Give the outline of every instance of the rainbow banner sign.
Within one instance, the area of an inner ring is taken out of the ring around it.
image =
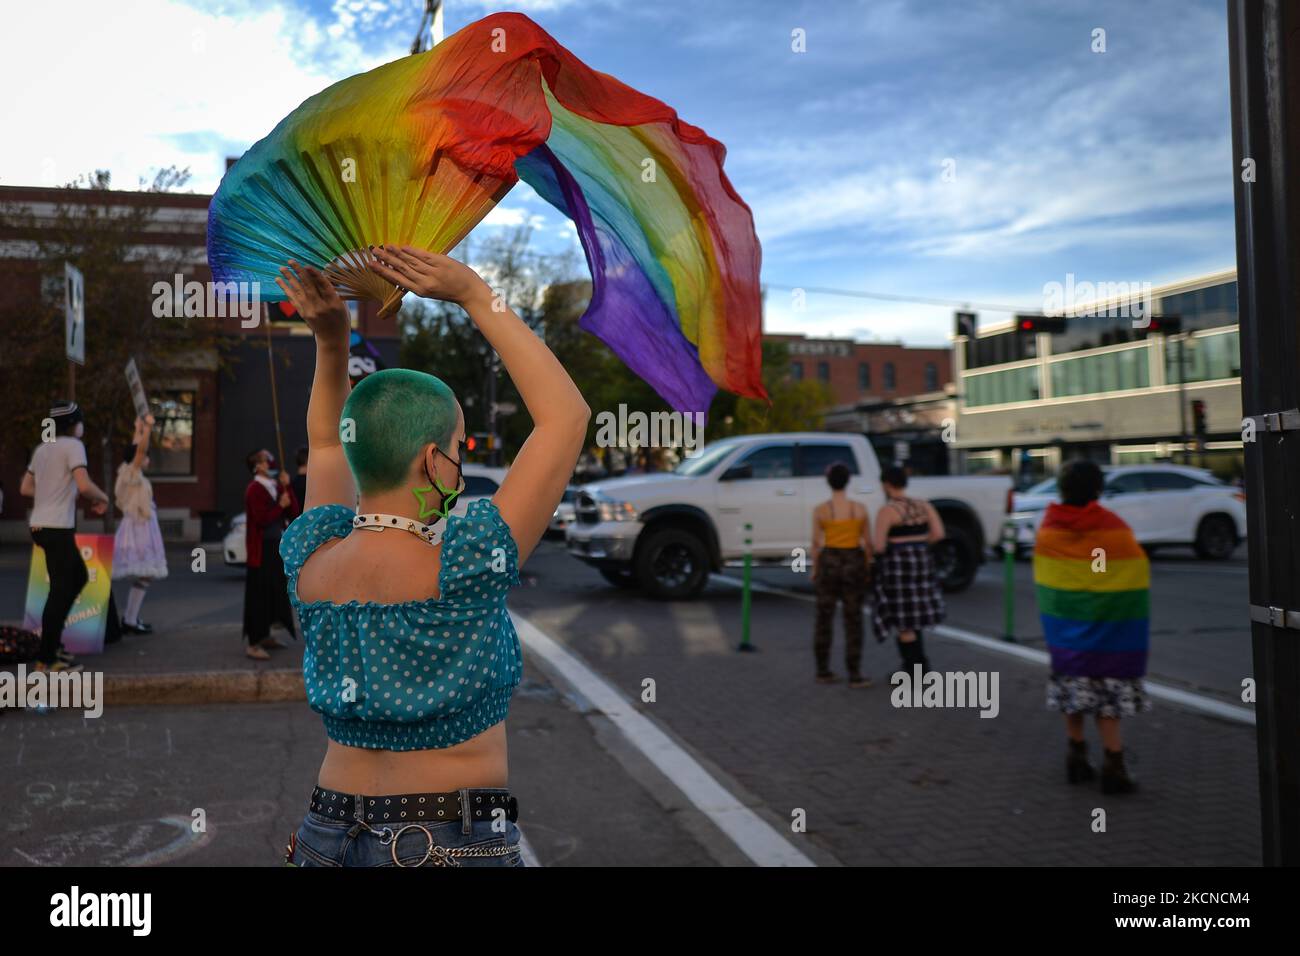
[[[103,652],[107,618],[107,611],[111,590],[114,536],[99,534],[77,534],[75,540],[88,569],[89,580],[70,610],[62,637],[63,646],[74,655],[98,654]],[[49,578],[43,549],[34,545],[28,585],[23,629],[40,633],[42,612],[49,593]]]

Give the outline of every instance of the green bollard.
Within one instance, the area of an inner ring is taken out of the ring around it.
[[[1014,523],[1008,522],[1004,524],[1003,539],[1004,563],[1004,629],[1003,640],[1014,643],[1015,587],[1016,535],[1016,527]]]
[[[751,625],[752,532],[752,524],[747,522],[744,526],[746,535],[744,539],[744,562],[742,600],[742,639],[737,651],[752,652],[756,650],[750,641]]]

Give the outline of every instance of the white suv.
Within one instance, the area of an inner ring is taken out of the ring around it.
[[[1202,559],[1227,560],[1246,536],[1245,495],[1240,488],[1226,484],[1204,469],[1172,465],[1138,465],[1103,468],[1106,481],[1100,503],[1126,521],[1139,541],[1149,551],[1158,546],[1171,545],[1191,546]],[[1048,504],[1058,500],[1056,478],[1051,478],[1015,495],[1012,518],[1018,525],[1017,549],[1032,550],[1039,522]]]

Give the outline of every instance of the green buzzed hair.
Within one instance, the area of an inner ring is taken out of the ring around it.
[[[385,369],[367,376],[351,391],[342,411],[341,435],[346,456],[359,490],[364,493],[391,490],[406,481],[412,463],[430,442],[445,450],[455,431],[458,415],[455,395],[443,381],[432,375],[411,369]],[[349,419],[352,423],[350,436],[346,426]]]

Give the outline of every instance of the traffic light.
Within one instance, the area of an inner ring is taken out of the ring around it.
[[[973,340],[976,336],[976,312],[954,312],[955,326],[955,335],[963,336]]]
[[[1015,318],[1017,331],[1024,334],[1033,334],[1042,333],[1059,334],[1066,331],[1066,317],[1051,317],[1038,314],[1017,314]]]
[[[1151,335],[1155,334],[1166,335],[1175,335],[1182,332],[1181,315],[1158,315],[1150,317],[1149,325],[1144,328],[1136,329],[1140,334]]]
[[[1207,434],[1207,424],[1206,405],[1204,401],[1200,399],[1192,399],[1191,406],[1193,425],[1193,432],[1199,442],[1203,442]]]

